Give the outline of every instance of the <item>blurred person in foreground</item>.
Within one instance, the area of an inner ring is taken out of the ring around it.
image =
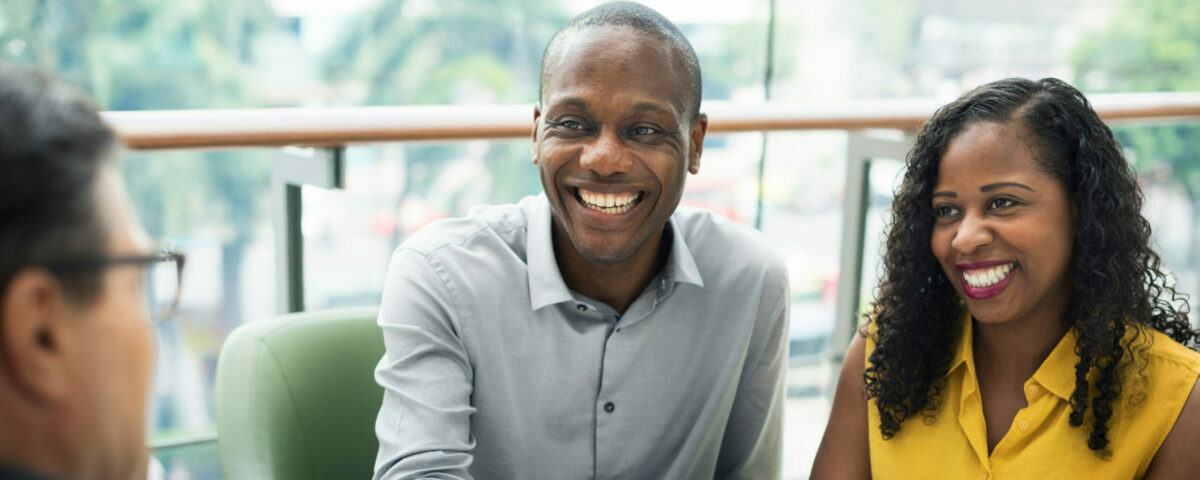
[[[466,217],[434,223],[404,242],[392,258],[379,317],[387,350],[375,374],[386,391],[376,428],[380,443],[375,478],[648,479],[777,478],[780,474],[789,287],[783,262],[760,234],[707,211],[678,207],[687,174],[697,173],[708,119],[700,111],[700,71],[694,50],[676,27],[655,11],[634,3],[611,3],[584,12],[560,29],[547,45],[542,62],[540,101],[533,113],[532,159],[538,166],[545,193],[513,205],[475,207]]]
[[[150,314],[142,286],[147,266],[183,262],[179,256],[155,254],[137,221],[112,158],[118,141],[82,94],[33,71],[0,65],[0,256],[0,479],[122,479],[145,478],[148,459],[145,443],[146,412],[154,351]]]
[[[1141,214],[1142,198],[1134,173],[1113,136],[1080,92],[1057,79],[1008,79],[981,86],[938,110],[919,133],[894,201],[877,301],[847,353],[826,432],[818,453],[811,478],[1084,478],[1088,479],[1193,478],[1200,469],[1200,394],[1196,393],[1200,354],[1193,350],[1200,335],[1188,322],[1187,300],[1174,289],[1150,243],[1151,227]]]

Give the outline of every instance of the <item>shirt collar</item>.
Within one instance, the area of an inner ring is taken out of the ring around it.
[[[1075,386],[1075,366],[1080,359],[1074,350],[1077,338],[1074,329],[1069,329],[1032,376],[1032,381],[1036,382],[1055,395],[1069,401]],[[973,376],[974,374],[972,335],[973,320],[964,307],[961,317],[963,328],[955,349],[955,356],[951,364],[951,372],[960,365],[966,365]]]
[[[531,305],[534,311],[549,305],[573,300],[573,298],[563,279],[556,260],[552,240],[552,214],[547,197],[542,192],[535,201],[526,204],[526,213],[528,224],[527,258]],[[666,225],[671,234],[672,243],[667,263],[664,272],[664,281],[671,283],[689,283],[703,288],[702,277],[673,214]]]
[[[544,193],[526,205],[526,213],[528,224],[527,259],[531,306],[535,311],[545,306],[572,300],[572,296],[564,282],[557,264],[552,241],[552,215],[547,198]]]
[[[955,355],[951,363],[949,371],[952,371],[962,365],[967,365],[973,375],[974,373],[972,334],[972,318],[964,306],[959,316],[959,321],[962,326],[955,347]]]
[[[685,241],[683,233],[679,227],[673,214],[669,219],[666,226],[672,237],[672,244],[665,270],[667,282],[688,283],[701,287],[705,286],[693,256]]]
[[[1033,380],[1040,384],[1050,392],[1063,399],[1069,401],[1075,389],[1075,366],[1080,360],[1075,350],[1077,336],[1073,328],[1069,328],[1052,351],[1043,362],[1033,376]]]

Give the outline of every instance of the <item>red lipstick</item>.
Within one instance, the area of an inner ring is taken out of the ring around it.
[[[959,280],[965,294],[972,299],[987,299],[998,295],[1013,281],[1013,274],[1018,267],[1014,262],[1008,261],[983,261],[955,264],[956,269],[960,270]],[[994,284],[984,287],[975,287],[966,282],[963,270],[970,270],[986,268],[1013,263],[1013,267],[1002,280]]]

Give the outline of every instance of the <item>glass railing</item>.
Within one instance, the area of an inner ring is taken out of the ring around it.
[[[473,205],[514,201],[542,190],[534,167],[529,160],[531,105],[105,112],[131,152],[124,158],[125,177],[147,229],[189,254],[180,316],[159,329],[159,352],[150,442],[171,478],[220,478],[213,407],[213,381],[220,343],[236,325],[286,312],[378,303],[390,252],[411,233],[433,220],[464,214]],[[791,348],[785,434],[785,479],[805,478],[827,418],[833,379],[860,309],[869,302],[878,266],[876,260],[886,210],[912,134],[938,105],[928,100],[884,100],[828,104],[754,104],[705,102],[711,122],[700,175],[689,178],[682,203],[708,208],[743,224],[759,227],[784,253],[792,279]],[[1166,176],[1143,176],[1148,212],[1167,263],[1185,293],[1200,293],[1200,281],[1188,228],[1179,227],[1179,219],[1194,219],[1197,206],[1169,186]],[[1101,116],[1114,125],[1177,125],[1200,122],[1200,92],[1103,95],[1090,97]]]

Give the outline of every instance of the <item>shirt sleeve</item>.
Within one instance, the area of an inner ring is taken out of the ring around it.
[[[380,445],[375,465],[374,480],[431,479],[471,479],[468,468],[471,463],[474,440],[470,433],[470,417],[475,411],[470,402],[473,373],[463,339],[458,309],[443,272],[422,253],[402,248],[394,254],[385,282],[378,323],[382,330],[386,351],[375,371],[376,380],[386,391],[376,423],[376,432]]]
[[[785,393],[785,377],[788,355],[788,307],[790,291],[786,273],[781,265],[778,270],[767,278],[763,296],[759,303],[754,337],[742,375],[723,439],[714,479],[779,479],[782,474],[782,436]]]

